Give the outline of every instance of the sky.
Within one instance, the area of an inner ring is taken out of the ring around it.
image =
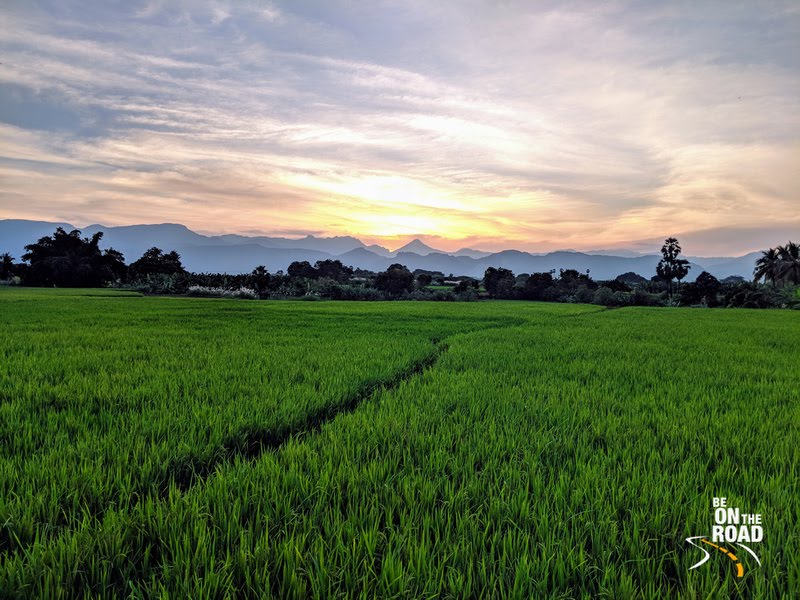
[[[204,234],[237,233],[293,237],[349,235],[393,249],[416,237],[440,248],[518,249],[538,252],[559,249],[657,249],[665,236],[676,235],[692,255],[737,255],[800,238],[800,4],[796,2],[546,2],[506,0],[306,1],[62,1],[4,0],[0,10],[0,217],[64,221],[80,226],[178,222]]]

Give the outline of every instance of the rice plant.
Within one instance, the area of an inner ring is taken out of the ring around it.
[[[491,302],[453,305],[434,303],[291,303],[76,295],[3,289],[0,337],[0,520],[1,524],[0,597],[328,598],[333,597],[661,598],[736,597],[789,598],[800,585],[798,464],[800,318],[791,312],[630,308],[610,311],[589,306]],[[764,515],[765,540],[759,545],[762,566],[742,558],[744,574],[738,578],[721,552],[701,569],[689,570],[698,558],[683,539],[706,532],[713,496],[726,496]]]

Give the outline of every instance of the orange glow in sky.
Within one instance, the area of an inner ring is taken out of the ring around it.
[[[189,3],[99,4],[91,18],[18,2],[0,5],[0,217],[63,221],[77,225],[176,222],[205,233],[243,233],[291,237],[348,235],[392,248],[419,237],[443,249],[529,250],[630,248],[651,250],[669,234],[688,238],[692,253],[744,253],[800,232],[800,24],[795,3],[702,5],[570,3],[566,5],[519,2],[433,3],[411,0],[391,10],[383,3],[246,3],[200,0]]]

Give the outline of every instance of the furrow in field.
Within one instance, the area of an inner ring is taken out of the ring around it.
[[[471,319],[440,320],[411,304],[391,313],[391,318],[373,320],[364,309],[304,306],[278,303],[262,304],[189,301],[131,301],[122,312],[93,299],[70,299],[51,315],[52,304],[4,305],[3,316],[12,318],[0,335],[0,345],[9,360],[0,363],[0,386],[11,400],[0,407],[0,548],[11,553],[51,540],[97,520],[109,511],[123,513],[150,496],[156,499],[174,478],[182,488],[231,458],[256,454],[260,445],[303,432],[310,421],[325,419],[330,405],[346,405],[430,354],[431,340],[475,326]],[[386,310],[369,306],[372,313]]]
[[[447,350],[447,344],[437,339],[432,339],[432,352],[384,380],[366,384],[340,401],[322,406],[309,414],[304,422],[275,428],[248,428],[229,438],[211,460],[200,463],[189,461],[177,462],[169,468],[170,478],[161,485],[161,497],[167,497],[172,486],[185,491],[201,482],[219,466],[240,457],[251,461],[256,459],[264,452],[278,449],[290,439],[309,435],[317,432],[325,424],[340,414],[353,411],[363,402],[375,395],[377,391],[389,391],[434,365],[441,354]]]
[[[351,412],[378,393],[391,391],[412,378],[433,367],[440,357],[449,348],[446,339],[431,338],[432,349],[429,354],[417,360],[383,380],[364,384],[357,390],[340,401],[325,405],[308,414],[303,422],[275,428],[266,428],[255,427],[246,429],[229,438],[211,460],[203,462],[189,461],[176,462],[169,468],[170,478],[164,481],[160,487],[160,498],[166,498],[173,486],[183,492],[200,483],[219,467],[240,457],[251,461],[257,459],[263,452],[277,450],[290,439],[303,438],[318,432],[323,426],[341,414]],[[525,319],[511,319],[503,323],[474,328],[463,332],[464,335],[477,332],[484,332],[521,326],[525,323]]]
[[[364,402],[377,395],[389,392],[434,366],[443,353],[448,350],[447,339],[455,335],[490,332],[494,330],[518,327],[528,322],[525,318],[509,317],[502,321],[489,321],[485,323],[474,323],[468,328],[442,338],[433,336],[430,340],[432,347],[429,353],[381,380],[364,382],[357,390],[334,402],[323,405],[307,414],[303,420],[280,427],[246,427],[229,436],[218,449],[205,454],[205,458],[191,457],[174,460],[164,469],[165,475],[159,484],[143,487],[131,495],[125,510],[133,510],[147,499],[166,500],[174,491],[185,493],[197,486],[202,485],[210,475],[241,458],[251,463],[265,452],[278,450],[289,440],[299,438],[303,440],[316,433],[326,424],[342,414],[353,412]],[[0,555],[10,559],[15,555],[27,553],[34,544],[49,544],[60,538],[71,537],[74,532],[67,528],[53,535],[46,540],[15,540],[12,546],[10,537],[0,546],[3,551]],[[95,523],[103,522],[108,513],[119,512],[119,508],[113,504],[95,507],[88,516]],[[14,532],[3,529],[5,539]]]

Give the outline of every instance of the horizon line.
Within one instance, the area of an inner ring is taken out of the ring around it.
[[[157,223],[131,223],[119,225],[110,225],[97,222],[89,222],[85,225],[77,225],[69,220],[43,220],[26,218],[4,217],[0,221],[18,221],[32,223],[47,223],[55,226],[68,225],[81,232],[92,227],[117,229],[135,227],[178,226],[198,235],[211,238],[215,237],[236,236],[254,239],[261,237],[298,241],[309,238],[319,240],[343,239],[350,238],[362,244],[364,249],[369,251],[369,246],[377,246],[393,254],[400,252],[404,247],[418,241],[436,253],[450,255],[467,250],[491,255],[509,251],[523,252],[533,255],[546,255],[561,252],[584,254],[621,251],[634,253],[640,256],[657,255],[661,252],[656,247],[651,251],[644,251],[626,246],[610,247],[591,247],[584,250],[573,248],[559,247],[548,250],[522,250],[517,247],[510,246],[495,250],[487,250],[472,246],[462,246],[455,250],[445,250],[431,246],[424,238],[436,237],[424,234],[409,234],[406,241],[400,245],[392,248],[376,243],[368,243],[359,234],[326,235],[321,232],[301,232],[285,234],[248,231],[249,232],[217,232],[193,228],[183,223],[168,221]],[[753,250],[744,252],[724,255],[719,253],[713,254],[688,253],[684,251],[683,255],[701,258],[711,258],[722,257],[739,258],[764,250]],[[450,242],[455,242],[462,238],[451,238]],[[679,237],[676,235],[667,235],[664,239],[671,237]],[[386,236],[387,239],[393,239],[397,236]],[[616,256],[612,254],[603,254],[607,256]],[[629,242],[634,244],[643,242]],[[778,246],[782,242],[775,242]],[[662,242],[653,242],[657,245]]]

